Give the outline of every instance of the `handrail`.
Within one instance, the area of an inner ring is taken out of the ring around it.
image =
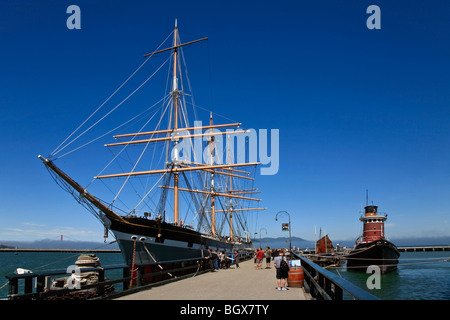
[[[36,273],[32,272],[33,273],[19,274],[11,274],[4,276],[9,280],[15,280],[32,278],[44,276],[45,277],[50,276],[54,276],[68,274],[66,269],[57,269],[59,270],[45,271]],[[123,268],[127,268],[130,266],[126,265],[114,265],[110,266],[102,267],[82,268],[79,268],[80,272],[93,272],[103,270],[111,270]]]
[[[360,288],[350,282],[323,268],[311,261],[293,252],[291,254],[298,259],[300,259],[303,270],[305,276],[304,280],[309,287],[312,297],[321,300],[343,300],[343,291],[347,292],[354,300],[379,300],[379,298]]]
[[[85,268],[81,267],[78,269],[81,274],[88,272],[96,272],[98,275],[98,282],[87,285],[81,285],[81,289],[73,289],[63,288],[56,290],[48,290],[48,279],[53,276],[70,275],[66,269],[23,274],[10,274],[6,276],[9,286],[8,300],[17,300],[45,299],[74,292],[85,291],[92,288],[97,289],[97,296],[93,299],[109,299],[116,296],[123,295],[145,289],[163,282],[180,280],[187,277],[192,277],[192,274],[199,274],[211,271],[211,265],[208,259],[203,258],[199,259],[189,259],[160,262],[155,262],[142,265],[135,265],[136,269],[131,272],[131,265],[116,265],[100,267]],[[117,270],[122,270],[122,277],[114,279],[108,279],[105,275],[106,271]],[[122,290],[111,293],[105,294],[105,287],[118,283],[122,283]],[[252,256],[248,254],[242,254],[240,258],[243,261],[248,259]],[[19,286],[19,280],[24,281],[24,286]],[[129,287],[132,279],[133,287]],[[23,293],[19,293],[19,288],[23,290]],[[148,278],[153,278],[147,282]]]
[[[147,285],[144,280],[146,277],[161,276],[160,282],[171,279],[181,279],[186,274],[199,271],[201,264],[204,270],[209,270],[209,264],[205,264],[206,259],[188,259],[145,264],[146,265],[136,265],[136,274],[131,273],[131,266],[127,265],[114,265],[110,266],[85,268],[81,267],[77,270],[82,274],[88,272],[96,272],[98,275],[98,282],[93,284],[83,285],[78,289],[73,289],[63,288],[56,290],[48,290],[48,277],[69,275],[68,270],[64,269],[34,273],[20,274],[10,274],[6,276],[9,283],[9,291],[8,298],[11,300],[36,299],[43,299],[64,294],[96,288],[100,296],[104,294],[104,287],[118,283],[122,283],[122,288],[121,295],[130,290],[135,291],[139,288]],[[117,279],[110,280],[105,277],[105,271],[119,270],[122,269],[122,277]],[[23,293],[19,293],[19,280],[24,280]],[[133,278],[134,288],[128,286]],[[151,270],[151,273],[144,273],[144,270]],[[35,278],[35,286],[32,285]],[[162,266],[162,270],[158,266]]]

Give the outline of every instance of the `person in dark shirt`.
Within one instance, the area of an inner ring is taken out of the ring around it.
[[[276,269],[276,275],[277,283],[278,285],[277,290],[287,290],[286,285],[287,281],[286,280],[288,277],[288,272],[283,271],[280,267],[281,263],[282,259],[283,260],[287,261],[283,250],[280,250],[278,256],[274,258],[274,265]]]
[[[269,268],[271,268],[270,263],[271,263],[271,259],[272,251],[270,248],[271,247],[266,247],[265,253],[266,259],[266,269]]]

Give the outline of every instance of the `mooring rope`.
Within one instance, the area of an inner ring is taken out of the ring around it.
[[[5,284],[0,287],[0,291],[2,289],[7,285],[8,285],[9,281],[8,280]]]
[[[132,238],[134,242],[133,245],[132,266],[131,264],[131,277],[129,287],[133,286],[132,285],[133,279],[133,274],[135,270],[135,254],[136,244],[137,236],[133,236]]]
[[[152,260],[156,263],[157,263],[156,259],[153,257],[146,247],[145,240],[144,238],[142,241],[141,239],[144,248],[145,250],[149,255]],[[165,269],[159,264],[157,264],[159,268],[163,271]],[[176,276],[174,276],[169,272],[166,273],[168,274],[172,277],[176,278]]]

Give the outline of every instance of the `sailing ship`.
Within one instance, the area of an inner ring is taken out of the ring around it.
[[[398,259],[400,254],[396,246],[385,237],[384,223],[387,218],[386,214],[377,213],[377,206],[373,205],[366,205],[364,216],[361,216],[359,220],[363,222],[363,234],[356,240],[354,249],[346,256],[347,262],[347,268],[350,270],[361,271],[366,272],[368,267],[374,265],[378,266],[382,274],[392,271],[397,269]]]
[[[316,242],[315,249],[315,253],[308,256],[308,259],[321,266],[326,268],[333,266],[338,266],[344,263],[343,254],[342,252],[337,252],[334,247],[327,233],[323,238],[321,235],[321,228],[320,230],[320,239]]]
[[[331,241],[328,235],[326,235],[322,237],[316,242],[316,253],[318,254],[329,253],[333,253],[335,250]]]
[[[185,46],[207,40],[207,37],[181,44],[178,27],[175,21],[175,28],[165,41],[173,34],[173,43],[165,49],[160,49],[164,42],[154,52],[144,55],[145,61],[125,82],[135,75],[151,57],[170,55],[153,74],[158,72],[164,64],[169,64],[165,96],[147,110],[118,126],[120,130],[126,126],[136,125],[138,130],[113,135],[117,142],[105,144],[106,148],[111,151],[113,158],[85,188],[54,163],[63,156],[56,156],[70,143],[74,133],[48,157],[39,156],[57,182],[74,196],[76,200],[97,217],[105,227],[105,239],[111,231],[118,243],[126,263],[137,265],[158,262],[200,259],[208,255],[208,250],[223,250],[228,255],[237,250],[241,253],[253,250],[249,231],[248,217],[255,210],[265,210],[251,205],[261,200],[250,195],[259,192],[253,185],[256,168],[260,163],[247,161],[234,162],[234,149],[231,143],[223,144],[222,136],[226,137],[228,142],[239,136],[248,134],[249,130],[243,130],[238,122],[219,124],[213,123],[213,113],[195,104],[187,72],[183,50]],[[98,182],[111,182],[113,186],[108,186],[105,194],[112,193],[109,201],[91,191]],[[204,125],[198,119],[198,113],[205,110],[210,124]],[[104,134],[80,146],[84,147],[103,138]],[[113,167],[112,163],[121,162],[113,168],[122,171],[105,174]],[[145,80],[132,94],[145,85],[151,77]],[[131,206],[124,202],[136,196]],[[195,118],[194,126],[189,120],[193,113]],[[221,155],[227,155],[226,161],[221,161]],[[84,157],[76,161],[92,159]],[[76,138],[89,131],[90,127]],[[126,194],[127,186],[131,191]],[[122,88],[123,84],[113,94]]]

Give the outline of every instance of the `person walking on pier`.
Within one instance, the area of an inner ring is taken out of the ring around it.
[[[256,259],[256,268],[254,269],[262,269],[262,263],[264,256],[264,250],[263,252],[262,248],[259,248],[258,252],[257,250]]]
[[[211,250],[212,249],[208,249],[208,254],[205,258],[209,260],[210,264],[210,269],[213,271],[217,271],[219,270],[218,261],[218,256],[216,252]]]
[[[218,254],[218,269],[222,269],[224,266],[225,259],[225,255],[223,251],[218,251],[217,256]]]
[[[240,268],[239,265],[239,252],[236,250],[235,250],[233,258],[234,258],[234,263],[235,261],[236,268]]]
[[[271,265],[271,261],[272,249],[271,251],[270,247],[266,247],[265,256],[266,254],[266,269],[269,268],[271,268],[270,263]]]
[[[276,269],[276,275],[277,283],[278,285],[277,290],[287,290],[286,285],[287,281],[286,280],[288,277],[288,271],[284,270],[281,266],[281,261],[283,260],[287,262],[286,258],[284,255],[284,251],[280,250],[278,256],[274,258],[274,265]]]

